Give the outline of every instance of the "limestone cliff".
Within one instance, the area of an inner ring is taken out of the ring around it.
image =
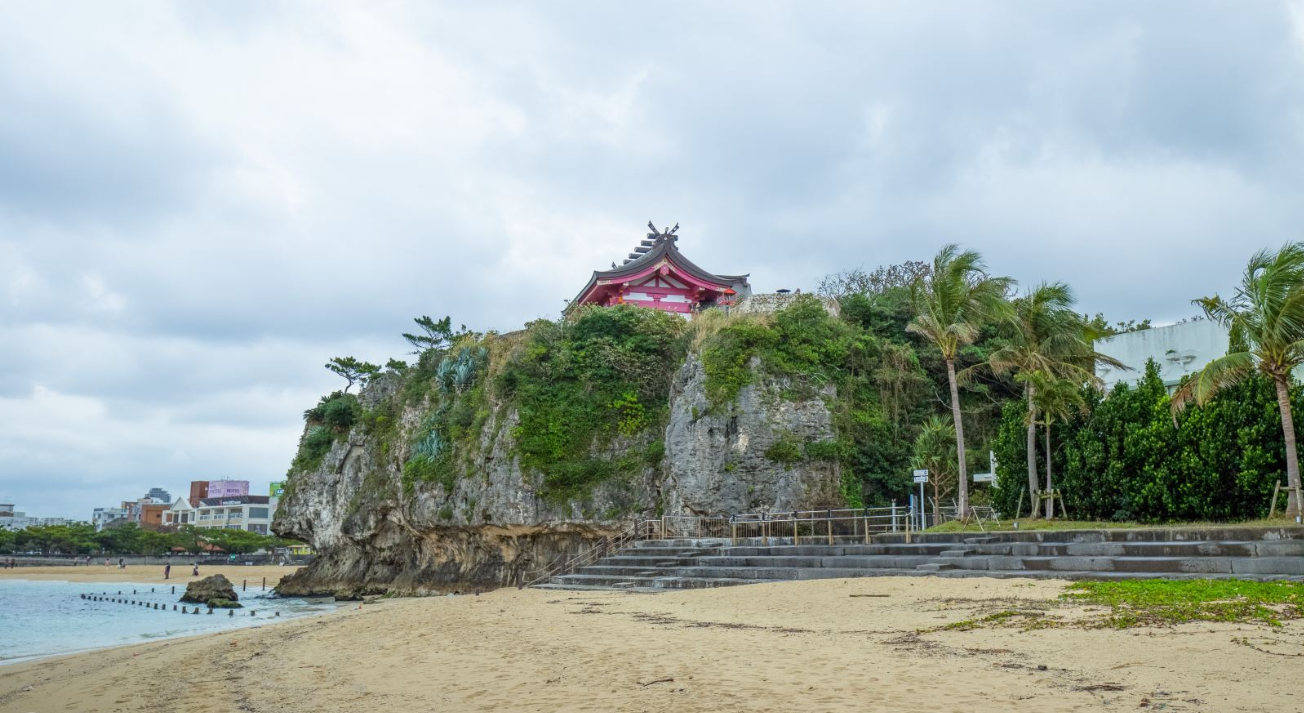
[[[783,456],[804,445],[834,440],[828,403],[834,389],[793,389],[787,379],[762,372],[755,357],[746,365],[755,375],[730,401],[711,404],[702,357],[690,349],[666,367],[665,405],[649,427],[624,429],[591,443],[592,463],[621,463],[619,468],[562,491],[538,470],[524,465],[522,413],[522,401],[484,393],[459,436],[462,445],[439,452],[443,470],[424,479],[410,461],[427,437],[435,397],[413,397],[413,380],[425,378],[417,369],[377,376],[359,395],[356,407],[364,416],[334,437],[317,462],[297,460],[272,529],[279,534],[309,542],[320,555],[313,564],[280,584],[283,594],[331,593],[341,595],[388,592],[416,594],[482,590],[521,583],[531,570],[638,520],[669,514],[724,515],[761,509],[782,510],[841,505],[840,467],[836,459]],[[500,378],[497,352],[503,345],[491,344],[482,380],[491,386]],[[331,419],[328,414],[310,414],[305,443],[321,434],[313,419]],[[460,399],[450,389],[443,410],[455,412]]]

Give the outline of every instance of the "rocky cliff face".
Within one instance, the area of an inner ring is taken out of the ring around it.
[[[724,515],[761,509],[788,510],[841,504],[837,461],[779,458],[777,446],[828,441],[834,437],[826,401],[832,390],[794,401],[784,380],[759,377],[728,404],[709,405],[701,360],[692,353],[674,373],[670,391],[669,417],[663,431],[613,439],[599,455],[613,459],[644,450],[656,439],[665,444],[662,458],[566,501],[543,497],[538,473],[524,471],[512,438],[519,416],[511,404],[492,405],[470,456],[458,460],[456,477],[439,483],[405,483],[399,454],[408,453],[418,436],[423,415],[420,406],[401,406],[396,438],[384,442],[358,424],[336,441],[315,467],[293,474],[272,528],[280,535],[308,541],[320,555],[312,565],[283,581],[278,591],[291,595],[331,593],[340,596],[387,592],[418,594],[481,590],[522,583],[535,569],[633,522],[666,514]],[[363,407],[372,408],[398,400],[399,379],[376,379],[359,397]]]

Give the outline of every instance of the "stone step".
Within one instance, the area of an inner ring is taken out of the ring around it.
[[[572,574],[554,577],[550,583],[563,586],[581,585],[586,586],[601,586],[611,588],[642,588],[663,589],[706,588],[751,583],[745,580],[733,578],[705,578],[689,576],[625,577],[612,577],[597,575]]]
[[[630,548],[626,548],[620,551],[634,556],[655,557],[677,557],[686,551],[694,553],[706,553],[715,552],[720,549],[716,547],[706,548],[695,548],[691,550],[687,550],[683,547],[649,547],[638,546]]]
[[[702,538],[700,539],[673,539],[651,540],[639,540],[634,543],[635,548],[652,548],[679,549],[692,548],[692,549],[716,547],[733,544],[729,538]]]
[[[1304,540],[1304,526],[1293,525],[1266,527],[1244,527],[1238,526],[1191,528],[1106,529],[1048,531],[1044,530],[1004,531],[990,531],[982,535],[972,533],[912,533],[913,542],[930,543],[962,543],[968,538],[984,537],[996,542],[1083,543],[1094,542],[1272,542],[1287,540]],[[904,543],[904,533],[885,533],[874,536],[874,543]]]
[[[645,541],[633,544],[569,575],[554,577],[549,588],[595,588],[654,591],[789,580],[893,575],[918,576],[973,576],[1081,579],[1162,578],[1304,579],[1304,542],[1292,528],[1282,528],[1273,537],[1271,528],[1234,539],[1200,539],[1194,535],[1229,532],[1225,530],[1169,530],[1133,531],[1126,537],[1108,531],[991,533],[985,537],[967,533],[946,533],[945,537],[923,537],[908,544],[885,536],[868,545],[846,537],[831,545],[821,542],[753,538],[736,547],[721,539]]]
[[[628,578],[620,579],[566,575],[535,587],[556,590],[611,590],[616,582],[624,584],[622,589],[639,592],[654,592],[683,588],[704,588],[800,579],[851,578],[885,576],[928,576],[969,578],[974,577],[1107,581],[1120,580],[1169,579],[1220,579],[1233,578],[1254,581],[1293,581],[1304,582],[1304,575],[1135,572],[1048,570],[991,571],[956,569],[942,569],[935,571],[912,569],[847,569],[837,568],[805,569],[797,568],[779,578],[762,578],[753,576],[755,572],[741,573],[713,571],[712,574],[725,576],[695,576],[696,570],[683,572],[680,576],[648,578]]]

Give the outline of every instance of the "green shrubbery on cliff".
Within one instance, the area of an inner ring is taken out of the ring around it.
[[[309,470],[316,467],[338,438],[345,436],[360,417],[362,409],[355,395],[342,392],[334,392],[320,400],[317,406],[304,412],[304,416],[307,426],[305,433],[301,440],[300,447],[291,467],[291,473],[302,470]]]
[[[632,473],[659,460],[664,449],[655,435],[667,418],[671,378],[686,353],[684,321],[676,315],[625,305],[608,308],[581,308],[568,319],[555,322],[539,320],[528,326],[522,345],[511,353],[494,385],[496,394],[516,405],[520,419],[512,434],[522,467],[541,473],[540,493],[546,498],[559,502],[584,496],[594,484]],[[648,442],[623,457],[612,458],[603,452],[619,438],[635,440],[642,434]]]

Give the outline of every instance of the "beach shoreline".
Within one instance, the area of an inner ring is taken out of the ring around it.
[[[272,589],[282,579],[296,572],[300,567],[264,565],[254,566],[232,565],[199,565],[200,575],[196,577],[191,576],[192,569],[189,563],[173,566],[169,578],[164,580],[164,565],[130,565],[119,569],[116,564],[106,568],[102,563],[89,566],[47,566],[21,567],[0,569],[0,580],[53,581],[94,584],[101,583],[131,583],[156,586],[162,584],[181,586],[215,574],[222,574],[239,589],[242,583],[247,582],[251,588],[266,579],[268,590]]]
[[[71,655],[90,654],[114,648],[194,636],[204,636],[225,628],[242,629],[309,616],[330,605],[296,597],[277,597],[272,587],[292,570],[282,567],[211,567],[196,579],[187,568],[183,579],[175,576],[164,580],[162,568],[143,566],[110,569],[56,566],[52,567],[28,567],[0,570],[0,589],[6,608],[0,612],[0,627],[13,632],[0,641],[0,668]],[[203,621],[177,615],[175,608],[188,583],[213,574],[222,574],[232,580],[246,607],[239,618],[223,616],[220,624],[205,616]],[[74,630],[65,629],[61,622],[78,620],[86,622]],[[253,611],[265,614],[255,622],[247,621]],[[140,606],[117,603],[119,599],[144,603]],[[174,609],[164,615],[157,610]]]
[[[1091,612],[1058,599],[1065,583],[1040,580],[885,577],[790,582],[648,594],[596,591],[500,590],[480,595],[374,600],[324,615],[264,626],[108,649],[0,667],[0,713],[56,710],[107,711],[319,711],[323,710],[452,711],[767,711],[868,709],[902,711],[1006,710],[1030,706],[1041,712],[1154,708],[1219,711],[1301,710],[1304,700],[1294,684],[1298,653],[1304,653],[1304,622],[1288,621],[1281,628],[1208,622],[1129,630],[1071,627],[1033,629],[949,626],[1013,608],[1071,619]]]

